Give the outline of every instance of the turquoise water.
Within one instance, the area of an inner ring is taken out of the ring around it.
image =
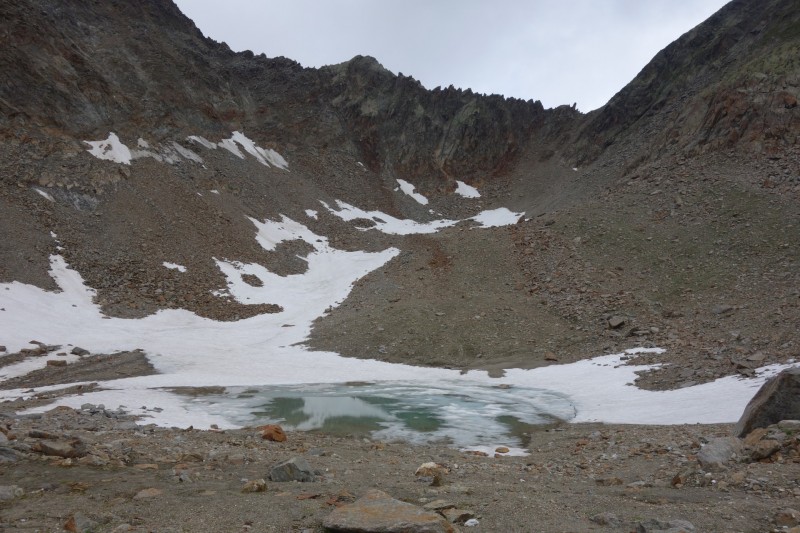
[[[547,390],[517,387],[468,384],[454,382],[430,384],[388,382],[328,384],[274,387],[228,388],[224,393],[199,397],[192,401],[207,404],[203,407],[213,413],[223,415],[239,426],[279,423],[287,430],[324,432],[335,435],[363,435],[378,439],[406,441],[418,443],[445,442],[461,447],[490,446],[500,443],[511,446],[524,447],[527,443],[526,435],[531,427],[569,420],[575,416],[575,408],[566,396]]]

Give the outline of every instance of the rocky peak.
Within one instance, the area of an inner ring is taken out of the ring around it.
[[[582,159],[590,160],[623,136],[638,136],[645,141],[641,148],[652,157],[674,148],[688,155],[739,145],[756,152],[774,151],[778,145],[794,143],[800,124],[800,116],[795,108],[800,89],[800,35],[797,31],[800,15],[793,0],[769,0],[761,2],[733,0],[704,22],[688,32],[656,55],[633,80],[611,99],[607,105],[591,115],[581,134]]]

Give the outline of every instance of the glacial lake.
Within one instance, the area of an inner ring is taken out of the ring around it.
[[[196,396],[191,403],[199,403],[210,413],[223,416],[238,425],[247,426],[277,423],[289,431],[317,431],[334,435],[361,435],[376,439],[417,443],[443,442],[462,448],[470,448],[500,445],[523,448],[528,444],[528,432],[534,426],[549,425],[572,419],[576,412],[568,397],[554,391],[505,385],[495,386],[456,382],[421,383],[399,382],[352,382],[354,383],[257,387],[231,387],[220,393]]]

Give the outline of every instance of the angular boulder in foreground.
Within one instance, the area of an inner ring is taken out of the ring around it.
[[[337,508],[322,522],[325,528],[334,531],[364,533],[372,532],[389,533],[450,533],[456,530],[442,516],[407,503],[402,502],[377,489],[371,489],[361,498],[352,504]]]
[[[734,430],[734,434],[740,438],[745,436],[755,429],[769,426],[784,420],[793,420],[800,419],[800,366],[783,371],[766,382],[751,400],[746,407]]]

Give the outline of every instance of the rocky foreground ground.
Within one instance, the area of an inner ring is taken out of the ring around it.
[[[397,517],[412,510],[419,519],[386,531],[691,531],[724,532],[800,531],[800,422],[787,422],[751,433],[746,439],[734,439],[731,425],[653,426],[573,424],[545,427],[530,433],[530,456],[516,457],[463,452],[446,445],[414,446],[397,442],[378,442],[362,436],[335,437],[311,433],[289,433],[285,442],[267,441],[261,428],[227,430],[159,427],[100,406],[84,405],[82,409],[56,408],[42,414],[18,415],[14,412],[42,403],[36,396],[3,404],[0,426],[0,531],[177,531],[320,532],[336,525],[334,511],[353,521],[375,512],[382,517]],[[367,494],[377,508],[354,503]]]

